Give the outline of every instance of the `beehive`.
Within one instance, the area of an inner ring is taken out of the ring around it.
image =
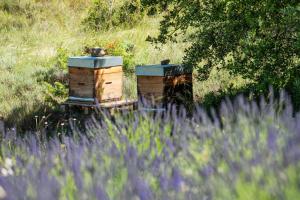
[[[193,101],[192,70],[184,68],[180,65],[150,65],[146,66],[136,66],[137,83],[137,87],[139,99],[140,104],[145,103],[149,105],[147,106],[164,107],[170,104],[183,104],[185,105]]]
[[[98,101],[99,103],[104,102],[115,100],[120,100],[122,97],[122,79],[123,75],[122,66],[123,62],[122,57],[114,57],[110,56],[100,57],[93,57],[86,56],[82,57],[73,57],[69,58],[68,62],[69,72],[69,100],[89,102],[87,101]]]

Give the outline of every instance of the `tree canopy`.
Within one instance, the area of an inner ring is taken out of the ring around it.
[[[262,85],[272,85],[278,87],[284,87],[297,76],[300,77],[300,60],[299,56],[300,48],[300,5],[299,0],[187,0],[143,0],[144,5],[158,7],[161,12],[165,14],[161,23],[159,36],[151,39],[154,42],[166,43],[168,41],[176,41],[179,39],[191,43],[190,47],[186,50],[186,55],[183,62],[188,67],[196,67],[199,72],[199,78],[203,80],[207,79],[213,67],[224,68],[228,69],[233,74],[238,74],[244,77]]]

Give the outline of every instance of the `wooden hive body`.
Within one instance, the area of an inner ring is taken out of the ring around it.
[[[69,100],[84,101],[98,101],[99,103],[104,102],[115,100],[120,100],[122,97],[122,79],[123,75],[122,66],[122,57],[71,57],[68,62],[69,68]]]
[[[178,65],[151,65],[149,66],[140,66],[136,67],[137,83],[138,94],[140,103],[145,103],[152,107],[164,107],[170,104],[183,104],[183,105],[191,103],[193,99],[192,71],[184,69]]]

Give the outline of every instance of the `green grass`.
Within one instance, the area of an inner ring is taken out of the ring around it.
[[[152,36],[158,34],[158,30],[160,17],[151,18],[147,17],[136,27],[129,29],[119,29],[100,32],[84,31],[81,23],[87,13],[88,8],[91,4],[91,1],[85,0],[80,0],[72,1],[68,0],[60,1],[56,0],[35,2],[28,0],[21,0],[19,5],[14,5],[14,1],[6,0],[0,3],[0,83],[0,116],[21,120],[28,116],[44,105],[46,96],[45,86],[37,81],[36,73],[42,71],[46,73],[55,67],[57,51],[60,48],[66,49],[69,55],[80,55],[84,46],[96,41],[105,42],[118,42],[132,44],[133,48],[132,69],[135,65],[144,64],[152,64],[159,63],[163,59],[170,58],[172,63],[180,63],[184,54],[184,50],[188,45],[179,43],[170,43],[162,46],[158,49],[153,45],[145,40],[150,35]],[[195,98],[200,99],[211,91],[216,91],[221,88],[229,86],[232,82],[240,84],[241,80],[237,82],[225,72],[214,72],[209,80],[204,82],[195,81],[194,86]],[[136,98],[136,83],[134,75],[128,75],[124,81],[124,93],[125,98]],[[4,9],[4,3],[10,5],[10,11]]]

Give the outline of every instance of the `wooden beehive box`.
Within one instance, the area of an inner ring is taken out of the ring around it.
[[[150,65],[146,66],[136,66],[137,84],[138,94],[140,103],[145,103],[151,106],[160,107],[164,107],[170,104],[181,104],[185,105],[191,103],[193,99],[192,70],[183,68],[181,65]]]
[[[123,62],[122,57],[114,57],[110,56],[100,57],[93,57],[86,56],[82,57],[73,57],[69,58],[68,62],[69,72],[69,101],[96,102],[104,102],[116,100],[120,100],[122,97],[122,81],[123,75],[122,66]]]

